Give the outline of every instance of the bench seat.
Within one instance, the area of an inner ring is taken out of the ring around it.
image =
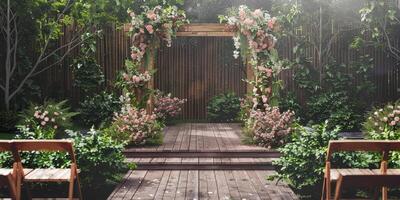
[[[331,181],[335,181],[339,178],[339,174],[346,175],[380,175],[382,174],[380,169],[366,169],[348,168],[344,168],[340,169],[331,169],[330,172],[330,177]],[[400,169],[387,169],[387,174],[392,175],[400,175]]]
[[[59,168],[51,169],[45,169],[39,168],[33,170],[28,174],[25,176],[24,180],[27,182],[67,182],[70,180],[71,174],[71,169],[63,169]]]
[[[6,168],[0,168],[0,175],[5,176],[9,175],[7,174],[12,174],[13,170],[14,169]],[[23,169],[25,175],[26,175],[32,171],[32,169]]]

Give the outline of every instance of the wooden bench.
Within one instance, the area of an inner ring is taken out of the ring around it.
[[[387,187],[400,186],[400,169],[387,169],[389,155],[390,151],[400,151],[400,141],[363,140],[337,140],[335,141],[330,141],[328,148],[325,167],[324,179],[321,199],[331,199],[331,183],[336,181],[336,187],[334,199],[339,199],[340,197],[342,188],[350,186],[353,187],[382,187],[382,200],[387,200]],[[380,169],[332,169],[330,161],[333,153],[341,151],[353,151],[376,152],[381,153],[382,157],[380,165]]]
[[[76,160],[73,148],[72,142],[68,140],[9,140],[7,141],[0,141],[0,151],[8,151],[12,152],[14,160],[13,169],[6,169],[2,169],[0,176],[4,174],[0,179],[4,182],[12,183],[10,189],[12,192],[11,196],[15,196],[15,199],[19,200],[20,198],[22,181],[27,183],[38,182],[69,182],[68,199],[72,200],[74,195],[75,180],[78,188],[79,198],[82,199],[82,195]],[[68,153],[72,165],[67,169],[24,169],[21,161],[20,152],[30,152],[34,151],[43,152],[64,152]],[[12,172],[7,174],[7,170]]]
[[[20,199],[17,194],[17,187],[16,189],[17,183],[16,179],[17,177],[17,169],[15,165],[13,165],[13,168],[0,168],[0,186],[6,186],[8,187],[11,198],[19,200]],[[12,153],[13,149],[12,144],[10,140],[0,140],[0,152],[8,152]]]

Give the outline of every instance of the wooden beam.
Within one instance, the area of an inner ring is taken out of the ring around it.
[[[181,26],[178,31],[177,34],[178,37],[232,37],[234,36],[234,32],[228,31],[225,24],[211,23],[192,23],[194,24],[189,24]],[[129,30],[130,25],[129,24],[125,24],[123,28],[125,30],[124,31],[128,32]]]
[[[211,32],[201,31],[197,32],[193,31],[194,32],[177,32],[177,36],[180,37],[233,37],[234,35],[234,33],[230,32]]]
[[[180,27],[178,31],[181,32],[230,32],[226,30],[226,28],[225,24],[211,23],[194,23],[192,24],[187,24]]]

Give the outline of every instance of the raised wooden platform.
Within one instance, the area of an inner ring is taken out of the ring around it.
[[[279,158],[279,152],[255,146],[241,144],[241,128],[239,124],[221,124],[187,123],[166,128],[164,132],[165,136],[163,145],[157,147],[135,148],[127,148],[124,153],[127,157],[127,162],[135,162],[139,170],[127,172],[123,182],[110,195],[109,199],[163,199],[167,200],[176,199],[191,199],[261,199],[272,200],[279,199],[288,200],[297,198],[291,190],[282,182],[276,184],[265,179],[274,173],[272,164],[272,160]]]
[[[215,170],[219,169],[224,170],[269,170],[273,169],[272,160],[279,157],[279,153],[273,150],[269,150],[256,146],[242,144],[241,139],[241,128],[239,124],[218,124],[196,123],[186,123],[166,128],[164,132],[165,136],[163,145],[156,147],[134,148],[129,148],[124,152],[129,161],[137,163],[139,169],[149,170],[150,169],[164,170],[168,169],[173,170],[202,170],[204,169]]]

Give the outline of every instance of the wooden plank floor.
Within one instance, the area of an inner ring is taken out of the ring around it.
[[[294,193],[285,184],[267,181],[266,177],[273,174],[273,171],[265,170],[246,171],[240,170],[149,170],[138,170],[134,171],[129,171],[125,179],[107,199],[140,199],[144,200],[157,199],[175,199],[179,200],[188,199],[192,200],[197,199],[233,199],[250,200],[255,199],[270,200],[286,200],[297,199]]]
[[[255,146],[247,145],[241,143],[242,136],[240,124],[223,124],[187,123],[169,127],[164,130],[164,143],[157,147],[127,148],[124,153],[127,157],[127,162],[135,162],[138,166],[138,170],[128,172],[120,185],[114,190],[108,199],[162,199],[169,200],[176,199],[180,200],[187,199],[193,200],[204,199],[239,199],[243,200],[258,199],[268,200],[289,199],[297,199],[293,192],[283,183],[277,184],[267,181],[266,177],[274,173],[271,162],[279,156],[278,152]]]
[[[264,152],[269,150],[261,147],[242,144],[241,139],[241,128],[239,124],[229,123],[215,123],[211,124],[207,123],[185,123],[169,127],[164,128],[164,141],[162,145],[155,147],[128,148],[125,152],[152,151],[164,152],[173,151],[182,151],[180,152],[193,151],[200,152],[204,151],[208,152],[212,151],[216,152],[245,151],[260,151]]]

